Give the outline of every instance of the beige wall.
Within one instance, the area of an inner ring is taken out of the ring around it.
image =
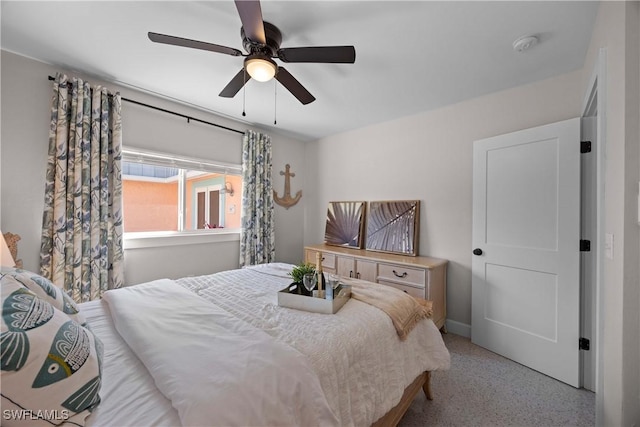
[[[64,70],[70,75],[86,77],[54,66],[2,51],[1,56],[1,92],[0,201],[0,229],[22,235],[19,252],[26,269],[38,271],[39,266],[40,235],[43,205],[52,84],[46,77]],[[242,135],[166,114],[123,101],[123,143],[131,147],[236,164],[241,164]],[[130,284],[162,277],[177,277],[195,274],[204,274],[238,267],[239,245],[235,242],[129,249],[125,251],[125,282]],[[279,206],[275,207],[276,237],[276,256],[278,261],[297,262],[302,258],[303,218],[306,195],[297,205],[287,210]],[[292,181],[292,190],[301,189],[305,179],[304,156],[304,144],[293,138],[268,131],[273,143],[274,187],[281,192],[285,181],[278,173],[289,162],[297,176]],[[125,97],[243,131],[250,126],[115,84],[107,83],[108,88],[119,91]],[[100,84],[100,80],[88,77],[92,84]]]
[[[472,194],[472,145],[475,140],[579,116],[582,93],[581,70],[551,79],[474,99],[436,110],[325,138],[309,145],[307,150],[308,176],[317,176],[317,180],[305,186],[310,198],[307,206],[305,244],[322,242],[325,215],[328,202],[334,200],[390,200],[421,199],[419,254],[448,259],[447,311],[450,329],[468,334],[471,321],[471,256]]]

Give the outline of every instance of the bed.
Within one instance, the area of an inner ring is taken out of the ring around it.
[[[450,358],[438,330],[430,319],[421,320],[404,340],[400,340],[390,318],[379,309],[353,298],[335,315],[315,314],[277,306],[277,293],[292,281],[287,274],[293,266],[286,264],[269,264],[203,276],[170,280],[166,279],[108,292],[103,300],[79,304],[79,310],[104,349],[99,403],[85,421],[88,426],[269,425],[395,425],[420,388],[429,393],[429,372],[449,369]]]

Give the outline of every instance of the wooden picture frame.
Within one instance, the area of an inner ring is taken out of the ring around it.
[[[328,206],[325,233],[325,244],[357,249],[363,248],[364,234],[364,222],[365,218],[366,202],[362,201],[331,201]]]
[[[369,202],[367,217],[366,248],[368,250],[414,256],[418,255],[420,200],[406,200],[404,201],[379,201]]]

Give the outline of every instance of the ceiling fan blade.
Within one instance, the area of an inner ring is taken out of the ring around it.
[[[284,62],[299,62],[326,63],[354,63],[356,54],[354,46],[325,46],[321,47],[306,47],[288,48],[278,49],[278,58]]]
[[[154,42],[203,50],[226,54],[234,56],[240,56],[243,54],[240,50],[232,48],[204,42],[167,35],[152,32],[148,32],[149,39]]]
[[[315,97],[302,86],[286,69],[282,67],[278,67],[278,71],[275,77],[278,81],[296,97],[301,103],[305,105],[315,101]]]
[[[266,44],[266,39],[260,4],[259,0],[234,0],[241,20],[245,35],[253,42],[257,42],[262,44]]]
[[[219,96],[223,97],[232,98],[236,95],[238,91],[242,88],[251,77],[246,73],[243,67],[232,79],[227,85],[220,93]]]

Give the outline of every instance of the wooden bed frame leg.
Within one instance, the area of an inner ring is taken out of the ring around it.
[[[373,423],[371,427],[396,427],[419,392],[421,386],[428,400],[433,400],[431,392],[430,382],[431,374],[429,371],[425,371],[416,378],[405,390],[399,403],[374,423]]]
[[[431,377],[431,373],[432,372],[428,371],[426,373],[426,377],[422,387],[427,399],[429,400],[433,400],[433,396],[432,394],[430,382]]]

